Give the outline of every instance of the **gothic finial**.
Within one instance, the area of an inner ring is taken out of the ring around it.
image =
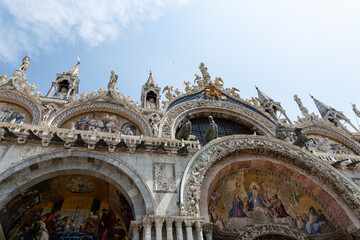
[[[155,83],[152,76],[152,72],[153,71],[149,70],[149,77],[147,81],[146,86],[155,86]]]
[[[78,77],[79,69],[80,59],[81,58],[77,57],[78,61],[77,64],[68,71],[65,73],[70,75],[73,76]]]

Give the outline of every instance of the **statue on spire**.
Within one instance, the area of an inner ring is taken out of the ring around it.
[[[201,61],[199,68],[202,74],[203,78],[203,82],[205,85],[210,84],[212,84],[211,77],[207,70],[207,67],[204,66],[206,65],[202,62]]]
[[[360,119],[360,111],[356,108],[356,104],[352,104],[352,107],[354,108],[352,108],[357,117],[359,117]]]
[[[108,90],[113,90],[115,89],[115,85],[116,85],[118,79],[118,75],[116,75],[114,71],[111,71],[111,75],[110,80],[108,84]]]
[[[29,60],[30,62],[30,57],[26,56],[25,56],[22,61],[20,67],[14,71],[13,76],[16,80],[17,79],[19,84],[23,83],[27,80],[24,72],[28,70],[30,66]]]
[[[310,115],[307,108],[303,106],[301,99],[298,97],[299,96],[295,94],[294,97],[294,101],[297,103],[300,110],[302,114],[305,118],[309,118]]]

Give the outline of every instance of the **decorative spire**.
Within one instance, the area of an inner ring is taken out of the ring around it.
[[[360,132],[343,113],[335,109],[316,99],[311,95],[309,94],[314,101],[314,102],[320,113],[322,117],[328,120],[334,124],[335,126],[343,128],[343,129],[348,131],[345,127],[340,121],[341,120],[345,121],[347,123],[352,127],[358,132]]]
[[[336,110],[322,102],[313,97],[311,94],[309,94],[310,96],[313,100],[318,110],[322,117],[326,117],[325,116],[329,111],[333,111],[337,112]]]
[[[153,79],[151,69],[149,72],[149,77],[147,81],[146,86],[150,87],[151,86],[155,86],[155,83]]]
[[[259,90],[257,86],[255,86],[255,87],[257,91],[259,100],[263,103],[264,102],[269,101],[273,101],[273,100],[260,90]]]
[[[80,58],[78,58],[78,60],[77,64],[68,71],[65,73],[70,75],[73,76],[78,77],[79,67],[80,62]]]

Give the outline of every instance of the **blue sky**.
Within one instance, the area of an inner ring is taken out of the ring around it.
[[[76,56],[81,57],[80,74],[80,92],[97,90],[102,86],[106,87],[112,69],[120,76],[117,85],[122,92],[136,101],[140,99],[141,85],[147,81],[148,70],[152,70],[155,81],[163,89],[167,84],[183,90],[182,81],[192,81],[195,73],[200,74],[198,68],[200,61],[205,63],[212,78],[221,77],[225,83],[225,87],[237,87],[243,99],[256,96],[255,85],[275,100],[280,101],[292,120],[296,120],[296,116],[301,114],[292,96],[297,93],[309,111],[318,113],[308,93],[338,110],[342,111],[358,126],[349,102],[356,103],[360,109],[360,5],[360,1],[302,0],[254,0],[250,1],[232,0],[175,0],[171,1],[159,0],[146,0],[98,1],[92,0],[67,1],[3,0],[0,4],[0,74],[7,72],[9,76],[18,67],[23,55],[31,56],[31,66],[27,73],[29,82],[39,85],[37,90],[45,94],[50,87],[56,73],[61,73],[71,68],[77,61]]]

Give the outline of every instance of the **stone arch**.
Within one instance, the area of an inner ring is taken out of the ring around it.
[[[343,130],[335,129],[331,127],[323,126],[319,126],[315,124],[311,125],[307,125],[302,128],[304,133],[308,135],[311,134],[318,135],[331,138],[348,147],[353,150],[353,151],[359,155],[360,155],[360,144],[357,142],[351,139],[351,137],[346,134]]]
[[[149,124],[144,117],[140,114],[121,105],[116,104],[112,104],[101,102],[97,103],[80,104],[64,110],[58,113],[51,122],[51,126],[58,127],[66,121],[73,117],[83,113],[94,111],[106,111],[115,113],[126,118],[130,121],[137,125],[142,133],[146,136],[152,136],[151,128]]]
[[[32,124],[36,125],[40,123],[41,115],[41,108],[40,110],[41,103],[36,102],[34,99],[28,97],[23,94],[7,91],[0,91],[0,100],[3,101],[20,105],[20,106],[25,108],[32,116],[32,120],[31,124]]]
[[[294,179],[302,177],[301,174],[311,180],[314,185],[314,190],[324,193],[333,194],[335,207],[340,207],[333,213],[337,216],[345,213],[347,220],[344,220],[342,226],[351,229],[360,227],[360,213],[359,209],[360,203],[360,188],[353,183],[349,178],[337,170],[306,151],[301,149],[286,142],[261,136],[230,136],[214,140],[194,155],[185,169],[180,188],[180,200],[184,205],[186,211],[191,215],[198,216],[207,210],[207,203],[204,205],[207,200],[205,189],[209,189],[210,185],[220,170],[226,168],[233,169],[233,165],[226,159],[232,156],[248,155],[243,160],[243,167],[248,168],[257,161],[258,165],[253,166],[258,169],[266,169],[271,162],[280,164],[279,173],[283,173],[292,168],[296,171],[300,171],[299,175],[293,175]],[[217,164],[222,167],[215,170],[210,178],[207,177]],[[265,161],[260,160],[259,156],[270,158]]]
[[[21,162],[12,168],[5,171],[0,174],[0,188],[2,193],[0,197],[0,209],[2,209],[8,201],[27,188],[47,179],[57,176],[72,174],[91,175],[104,180],[113,185],[123,193],[131,206],[136,220],[140,220],[145,215],[150,214],[154,214],[155,210],[155,202],[147,185],[140,175],[132,168],[124,162],[105,154],[86,151],[69,151],[65,152],[61,151],[32,157]]]
[[[252,108],[234,104],[229,102],[204,100],[198,100],[196,101],[190,101],[179,104],[175,106],[168,111],[163,118],[160,128],[160,135],[171,138],[175,138],[176,129],[181,122],[181,121],[187,113],[194,114],[214,114],[221,115],[225,118],[227,118],[236,122],[239,122],[252,127],[266,136],[274,136],[276,125],[264,115],[260,114]]]

